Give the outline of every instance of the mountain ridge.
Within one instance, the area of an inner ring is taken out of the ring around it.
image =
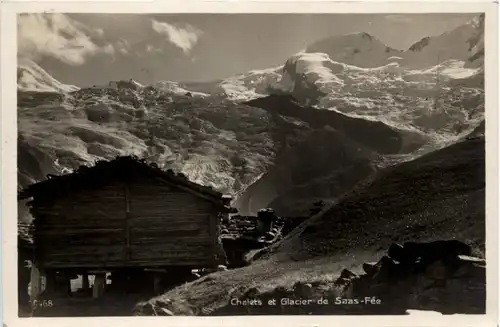
[[[361,150],[366,156],[352,174],[366,177],[375,167],[409,160],[458,141],[473,132],[484,120],[484,75],[481,68],[466,67],[466,61],[451,59],[425,69],[415,70],[404,68],[394,55],[393,62],[374,68],[364,68],[333,60],[327,53],[311,53],[303,52],[289,57],[283,65],[262,70],[255,70],[213,83],[192,83],[193,89],[187,84],[165,81],[144,85],[134,81],[112,81],[105,85],[77,89],[60,83],[32,61],[19,61],[21,66],[30,68],[31,80],[23,73],[18,75],[19,155],[19,184],[24,185],[45,178],[46,174],[61,173],[96,160],[108,159],[119,154],[139,155],[182,172],[193,180],[242,197],[240,203],[254,196],[251,185],[270,185],[304,172],[307,161],[295,161],[295,167],[286,165],[294,161],[285,158],[300,154],[302,144],[314,144],[315,137],[334,153],[346,153],[354,159],[358,155],[338,146],[343,142]],[[311,201],[323,194],[327,200],[350,189],[352,185],[333,191],[320,178],[335,182],[345,168],[332,166],[308,185],[301,182],[282,187],[278,193],[258,202],[258,206],[274,205],[282,207],[299,194],[312,193]],[[461,37],[470,49],[479,49],[484,36],[470,33]],[[345,37],[362,39],[365,44],[380,44],[379,40],[366,33],[356,33]],[[310,159],[326,164],[321,153],[312,151]],[[441,74],[440,96],[436,99],[436,72]],[[476,23],[462,27],[467,31],[481,28],[480,16]],[[40,86],[25,87],[28,81],[39,81]],[[304,191],[316,187],[324,190],[320,192]],[[52,125],[54,121],[61,122],[60,128]],[[275,171],[287,172],[276,175]]]

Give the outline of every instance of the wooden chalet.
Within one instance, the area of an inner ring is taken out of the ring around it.
[[[184,270],[213,268],[226,263],[226,257],[220,238],[220,224],[222,216],[234,211],[220,193],[210,188],[190,182],[184,175],[162,170],[134,157],[119,157],[114,160],[97,162],[93,167],[83,166],[71,174],[59,176],[48,176],[47,180],[29,186],[20,192],[19,199],[30,199],[28,205],[34,218],[34,258],[33,267],[47,277],[47,286],[57,276],[67,276],[70,280],[77,274],[84,276],[83,287],[88,287],[87,274],[96,274],[96,283],[103,284],[104,273],[112,273],[148,268],[179,268]],[[32,289],[36,282],[32,280]]]
[[[245,258],[246,254],[251,250],[259,249],[270,245],[281,239],[283,235],[282,231],[285,225],[284,221],[282,217],[277,217],[272,209],[266,208],[260,210],[257,216],[245,216],[235,215],[223,225],[222,234],[221,236],[224,248],[228,258],[228,266],[231,268],[237,268],[247,265]]]
[[[289,234],[294,229],[309,218],[308,216],[290,217],[285,217],[277,216],[272,208],[264,208],[258,211],[257,216],[248,216],[234,215],[229,219],[223,222],[221,235],[223,246],[227,255],[229,268],[237,268],[245,266],[249,264],[246,258],[250,251],[260,249],[268,246],[279,241]]]

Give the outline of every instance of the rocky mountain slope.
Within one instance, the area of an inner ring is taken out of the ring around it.
[[[18,141],[19,183],[20,187],[45,179],[47,174],[67,173],[81,165],[104,159],[110,159],[118,155],[136,155],[155,162],[161,167],[181,171],[193,181],[214,187],[224,192],[237,193],[267,171],[282,154],[289,153],[304,141],[314,142],[314,135],[321,135],[325,126],[339,127],[343,124],[342,134],[355,140],[362,136],[370,148],[391,153],[399,150],[399,134],[384,124],[346,117],[342,114],[314,111],[312,116],[306,113],[307,108],[297,106],[298,114],[289,114],[277,111],[270,107],[264,109],[251,105],[209,96],[200,96],[163,84],[163,87],[145,86],[127,82],[118,82],[105,86],[82,89],[68,93],[18,91]],[[327,114],[330,118],[325,125],[317,115]],[[331,139],[332,146],[339,141]],[[321,142],[324,136],[316,141]]]
[[[246,103],[261,108],[272,114],[302,122],[314,129],[301,143],[287,149],[277,159],[272,167],[257,181],[240,194],[235,204],[244,213],[255,213],[259,208],[269,205],[282,215],[301,215],[307,213],[310,205],[317,200],[332,200],[341,194],[349,190],[357,183],[366,178],[376,170],[376,164],[384,154],[410,153],[427,142],[420,134],[406,132],[392,128],[380,122],[354,119],[333,111],[318,110],[301,106],[287,96],[271,96],[250,101]]]
[[[19,177],[20,186],[44,179],[46,175],[68,172],[82,164],[125,154],[137,155],[184,173],[192,180],[239,196],[237,203],[243,214],[253,213],[259,207],[271,205],[285,214],[299,214],[305,205],[318,199],[333,200],[372,174],[377,168],[409,160],[462,139],[477,129],[484,120],[484,74],[481,67],[468,65],[461,49],[464,42],[470,44],[472,54],[480,53],[484,36],[480,33],[485,18],[480,18],[442,36],[431,38],[430,45],[414,52],[437,51],[440,40],[454,40],[461,45],[448,59],[436,66],[434,62],[425,68],[406,68],[394,58],[373,68],[364,68],[349,64],[349,58],[336,58],[327,45],[347,47],[352,42],[361,42],[371,55],[365,58],[378,58],[368,45],[378,41],[365,34],[336,37],[325,43],[314,44],[309,48],[323,53],[300,53],[289,58],[283,66],[250,72],[212,83],[182,83],[163,81],[148,86],[128,81],[111,82],[106,85],[80,89],[60,83],[32,61],[20,59],[18,79]]]
[[[69,94],[51,93],[28,93],[21,90],[18,95],[19,138],[18,142],[19,180],[21,185],[44,179],[46,174],[62,173],[86,163],[101,159],[109,159],[120,154],[136,155],[156,162],[162,167],[169,167],[182,172],[194,181],[214,186],[224,191],[231,191],[265,170],[280,147],[279,141],[273,137],[276,127],[271,116],[261,109],[225,101],[207,101],[199,98],[162,91],[154,88],[132,89],[95,88],[78,90]]]
[[[451,256],[438,257],[452,248],[467,249],[467,253],[484,258],[485,242],[485,209],[484,138],[460,142],[417,159],[380,172],[374,180],[358,188],[329,208],[304,223],[293,231],[282,241],[261,254],[249,267],[212,274],[139,304],[136,308],[136,314],[153,315],[148,308],[155,306],[155,311],[168,315],[257,314],[265,309],[261,306],[231,306],[229,300],[234,299],[264,299],[266,294],[278,298],[308,298],[362,296],[380,296],[388,305],[379,307],[378,313],[388,314],[391,308],[401,313],[408,309],[432,310],[447,313],[470,313],[484,310],[484,267],[475,267],[481,260],[461,258],[458,266],[445,260]],[[395,251],[393,242],[431,242],[441,240],[461,240],[461,246],[436,245],[434,250],[425,250],[420,259],[432,254],[437,261],[425,261],[426,265],[431,263],[436,264],[422,271],[387,279],[387,271],[397,274],[400,269],[390,270],[390,266],[408,256],[405,251]],[[320,314],[374,313],[378,309],[373,306],[353,306],[348,304],[304,309]],[[269,310],[283,310],[289,314],[305,313],[298,306],[279,305]],[[357,279],[352,274],[340,273],[344,267],[360,275],[363,268],[368,276]],[[347,289],[342,290],[342,282],[354,285],[353,294]],[[462,294],[467,294],[467,301],[475,306],[464,306]],[[362,262],[380,262],[375,265],[362,265]],[[402,287],[414,290],[407,293],[401,291]],[[454,276],[459,279],[448,279]]]
[[[269,251],[278,257],[285,256],[290,253],[295,260],[309,258],[352,248],[379,246],[386,247],[389,240],[400,242],[409,240],[413,237],[434,238],[433,233],[442,233],[442,237],[452,238],[459,237],[484,250],[485,220],[484,206],[485,168],[484,137],[471,140],[466,140],[380,172],[374,182],[349,194],[336,205],[313,218],[293,232],[291,236]],[[363,230],[364,236],[359,235],[359,229]]]

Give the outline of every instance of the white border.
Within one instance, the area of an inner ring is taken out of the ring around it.
[[[8,327],[19,326],[70,326],[74,327],[101,326],[135,326],[139,324],[151,326],[253,326],[260,324],[295,326],[348,326],[360,324],[367,326],[492,326],[497,325],[498,315],[498,239],[498,209],[497,205],[498,193],[498,174],[498,11],[497,4],[477,1],[473,3],[457,2],[352,2],[286,2],[278,0],[272,3],[259,0],[253,2],[193,1],[172,1],[156,2],[143,0],[139,2],[124,2],[117,6],[116,2],[98,3],[91,1],[83,3],[67,2],[31,2],[3,3],[1,17],[1,111],[0,120],[1,124],[2,248],[3,321]],[[17,252],[16,247],[17,223],[17,172],[16,61],[16,12],[48,12],[125,13],[316,13],[407,13],[486,12],[485,34],[486,106],[486,157],[487,181],[486,185],[487,241],[487,315],[422,316],[253,316],[231,317],[156,317],[48,318],[17,318]]]

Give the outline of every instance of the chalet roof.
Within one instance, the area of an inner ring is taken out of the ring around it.
[[[219,203],[222,197],[222,193],[216,191],[210,187],[200,185],[188,180],[186,176],[182,174],[176,174],[171,170],[164,171],[153,164],[148,163],[144,160],[131,156],[122,156],[110,161],[97,161],[93,167],[81,166],[72,173],[58,176],[54,175],[47,175],[48,179],[28,186],[19,192],[19,199],[27,199],[32,197],[55,198],[68,194],[70,192],[82,189],[94,188],[114,180],[120,180],[124,181],[132,178],[136,176],[148,176],[153,177],[167,184],[169,184],[191,193],[199,197]]]

